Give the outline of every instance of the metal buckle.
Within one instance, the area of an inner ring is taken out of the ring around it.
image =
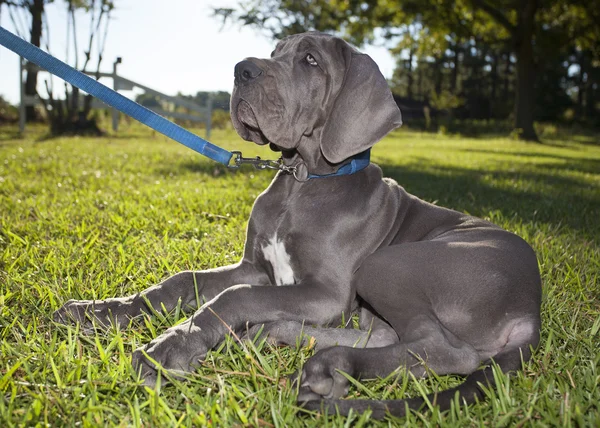
[[[280,170],[285,172],[291,174],[295,173],[296,168],[293,166],[288,166],[284,165],[282,157],[276,161],[272,160],[264,160],[257,156],[254,158],[244,158],[241,152],[237,151],[232,151],[234,164],[228,166],[228,168],[233,169],[238,169],[241,165],[246,164],[251,164],[255,169],[260,170],[270,169],[275,170]]]

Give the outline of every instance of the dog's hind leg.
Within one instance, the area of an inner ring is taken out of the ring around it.
[[[347,393],[349,382],[346,377],[338,372],[341,371],[351,376],[366,379],[387,376],[399,367],[404,367],[418,377],[425,376],[429,369],[438,374],[468,374],[476,370],[480,363],[480,356],[472,346],[462,341],[434,320],[426,316],[419,316],[409,324],[414,336],[419,338],[407,343],[397,343],[381,348],[365,348],[333,347],[319,352],[305,364],[301,378],[301,389],[298,401],[306,401],[323,398],[339,398]]]
[[[424,406],[426,399],[422,397],[410,398],[402,400],[341,400],[336,398],[346,393],[348,385],[347,379],[337,371],[341,370],[356,377],[366,378],[385,375],[393,370],[395,362],[402,361],[406,364],[414,357],[414,365],[406,367],[414,374],[423,374],[423,368],[420,360],[424,360],[427,367],[438,374],[451,373],[470,372],[468,359],[474,358],[468,347],[454,348],[458,343],[453,339],[437,350],[435,344],[425,340],[420,343],[400,344],[380,349],[368,349],[332,348],[319,353],[306,363],[301,380],[301,387],[298,399],[306,410],[326,410],[331,414],[337,413],[348,416],[351,411],[361,413],[370,409],[372,419],[382,419],[388,414],[400,417],[404,416],[407,408],[416,410]],[[533,319],[523,319],[517,321],[511,326],[506,343],[503,348],[484,363],[483,367],[469,374],[463,383],[454,388],[428,395],[426,400],[439,406],[441,410],[449,409],[458,394],[460,401],[469,404],[484,397],[483,387],[494,387],[493,361],[504,373],[519,369],[523,361],[527,361],[531,354],[531,343],[536,343],[539,339],[539,324]],[[446,360],[440,360],[439,355],[445,355]],[[421,349],[420,356],[413,350]],[[463,355],[467,359],[461,362]],[[439,356],[431,358],[430,354]],[[421,357],[427,354],[427,359]]]
[[[472,374],[458,392],[471,402],[480,393],[476,382],[491,379],[489,369],[477,370],[482,361],[497,357],[502,370],[510,371],[519,367],[522,357],[525,362],[530,356],[529,348],[537,345],[539,338],[540,279],[535,254],[522,240],[506,232],[490,228],[461,231],[446,236],[446,240],[424,241],[387,247],[379,250],[365,261],[357,274],[357,293],[366,301],[395,329],[401,343],[383,348],[358,349],[338,347],[319,352],[305,365],[301,380],[300,401],[319,400],[308,407],[315,409],[324,403],[333,410],[339,401],[321,403],[320,399],[335,400],[347,392],[348,382],[338,370],[360,378],[387,376],[399,367],[404,367],[416,376],[427,374],[427,368],[439,374]],[[343,404],[358,411],[375,406],[382,402],[363,402],[359,404]],[[447,406],[456,391],[442,392]],[[394,402],[399,415],[404,411],[404,403]],[[414,400],[407,404],[419,406],[422,401]],[[391,403],[385,403],[386,409],[390,409]]]
[[[398,338],[392,327],[379,318],[374,316],[368,320],[364,319],[365,308],[361,314],[361,329],[347,328],[332,328],[307,326],[300,322],[284,320],[255,325],[248,329],[246,337],[252,339],[265,337],[269,343],[274,345],[303,346],[312,346],[317,350],[324,349],[335,346],[342,346],[362,348],[381,347],[387,346],[398,342]]]

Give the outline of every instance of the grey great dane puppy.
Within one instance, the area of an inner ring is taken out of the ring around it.
[[[84,327],[112,322],[125,327],[132,318],[149,311],[173,310],[179,302],[196,312],[185,322],[167,330],[132,356],[147,386],[155,383],[158,372],[154,362],[175,375],[191,372],[230,331],[255,333],[259,327],[274,343],[295,344],[299,335],[314,337],[319,350],[305,365],[299,377],[299,401],[310,409],[373,410],[373,417],[404,414],[406,402],[415,409],[424,402],[420,399],[388,401],[340,400],[350,385],[340,371],[361,379],[386,376],[402,366],[417,376],[434,373],[468,375],[463,385],[430,398],[446,409],[457,392],[469,403],[482,396],[481,385],[492,381],[490,361],[494,360],[504,372],[518,369],[539,342],[541,285],[536,257],[530,246],[517,236],[483,220],[424,202],[406,191],[393,180],[382,178],[382,170],[373,163],[355,172],[351,163],[401,123],[401,114],[375,62],[340,39],[320,33],[305,33],[282,39],[269,59],[249,58],[237,64],[230,110],[234,127],[242,138],[280,151],[286,168],[256,200],[249,220],[243,258],[238,264],[210,270],[181,272],[136,295],[99,301],[69,301],[55,313],[56,320],[81,322]],[[361,329],[331,328],[358,310]],[[335,175],[338,170],[350,167],[351,173]]]

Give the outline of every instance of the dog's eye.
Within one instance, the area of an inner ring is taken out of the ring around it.
[[[313,56],[310,53],[306,55],[305,59],[309,65],[313,66],[317,66],[318,65],[317,62]]]

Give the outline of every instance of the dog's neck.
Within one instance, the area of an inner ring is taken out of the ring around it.
[[[335,164],[328,162],[322,153],[317,139],[314,134],[309,137],[304,136],[301,142],[295,150],[282,153],[283,163],[289,167],[293,167],[297,170],[293,175],[300,181],[306,181],[313,178],[327,177],[337,175],[351,174],[357,172],[365,167],[369,164],[369,151],[364,152],[344,160],[343,162]]]

